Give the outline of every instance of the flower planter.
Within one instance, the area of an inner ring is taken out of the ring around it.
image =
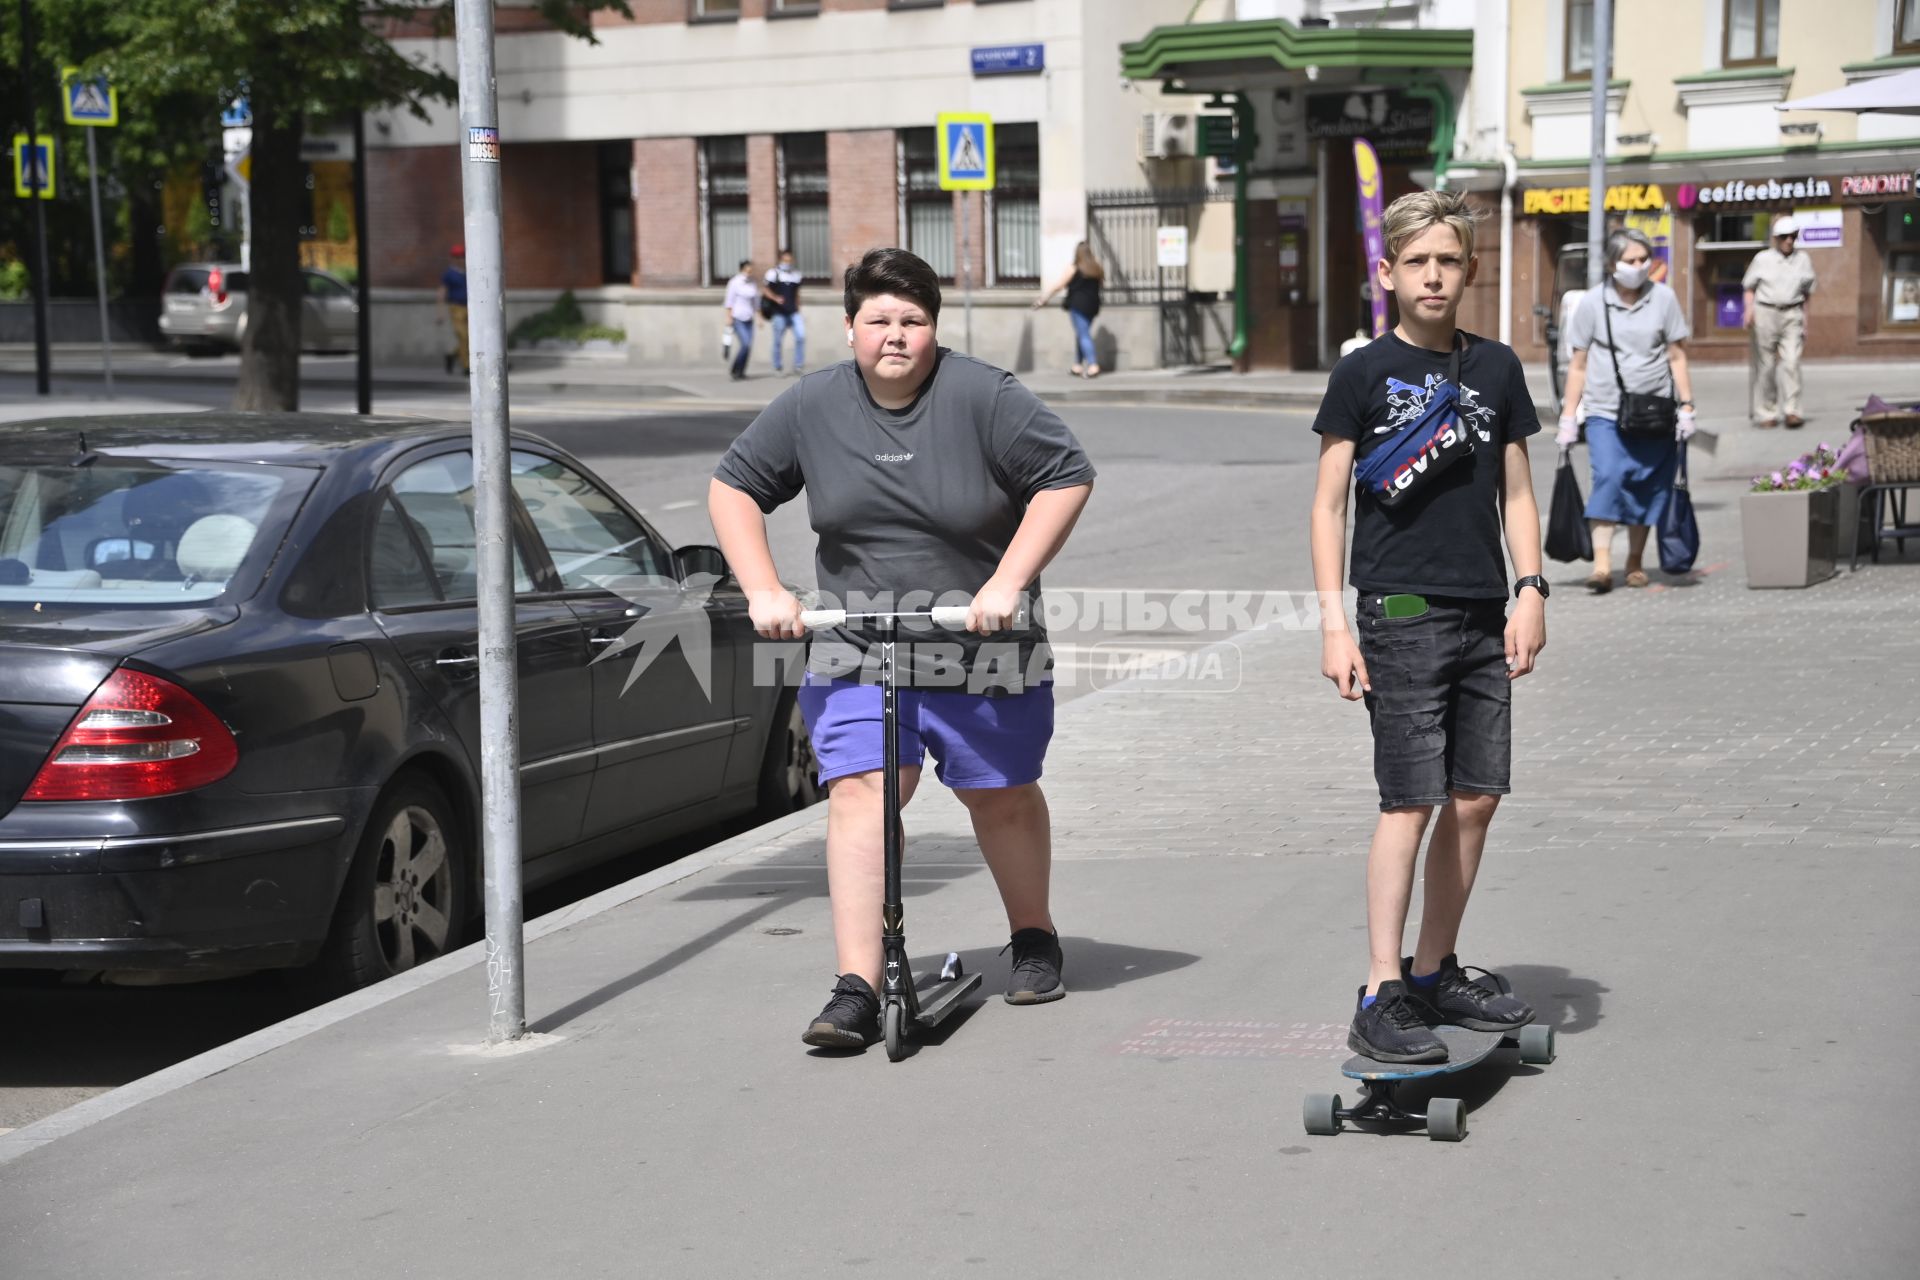
[[[1825,489],[1746,494],[1741,499],[1742,536],[1749,588],[1804,588],[1834,575],[1838,541],[1840,496],[1834,487]]]

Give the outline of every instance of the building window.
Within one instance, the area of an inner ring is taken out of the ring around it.
[[[935,129],[915,128],[898,132],[902,198],[908,250],[930,264],[944,283],[955,280],[954,195],[940,188]]]
[[[690,16],[694,19],[736,19],[740,16],[741,0],[690,0]]]
[[[1886,266],[1883,285],[1885,322],[1890,325],[1920,328],[1920,201],[1888,206],[1885,214]]]
[[[723,284],[737,272],[739,262],[750,256],[751,238],[748,199],[747,147],[745,137],[704,138],[701,145],[699,187],[707,246],[707,284]]]
[[[1565,8],[1565,33],[1564,58],[1565,78],[1569,80],[1588,78],[1592,75],[1594,47],[1594,0],[1567,0]]]
[[[1015,123],[995,126],[995,188],[989,193],[992,246],[993,284],[1038,284],[1040,273],[1039,195],[1040,187],[1040,161],[1037,123]]]
[[[1726,67],[1773,64],[1776,60],[1778,48],[1779,0],[1724,0],[1722,65]]]
[[[634,268],[633,148],[629,141],[614,141],[599,144],[598,156],[603,281],[610,284],[631,284]]]
[[[769,16],[816,16],[820,11],[820,0],[770,0]]]
[[[1899,12],[1895,27],[1894,52],[1900,54],[1920,54],[1920,0],[1899,0]]]
[[[796,266],[808,281],[828,281],[833,273],[831,245],[826,134],[820,133],[783,135],[778,146],[778,188],[781,214],[781,246],[793,252]]]

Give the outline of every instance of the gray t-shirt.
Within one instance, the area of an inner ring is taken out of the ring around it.
[[[888,411],[873,400],[852,360],[808,375],[780,394],[733,443],[715,471],[716,479],[752,497],[765,513],[806,491],[811,525],[818,536],[816,571],[822,606],[885,612],[964,604],[993,576],[1035,493],[1091,483],[1095,471],[1066,424],[1011,374],[942,347],[934,371],[908,408]],[[929,627],[901,628],[900,682],[925,687],[1020,688],[1049,661],[1034,582],[1025,629],[984,636]],[[848,628],[815,638],[809,669],[833,675],[858,675],[872,632]]]
[[[1570,351],[1588,351],[1587,378],[1583,399],[1588,415],[1611,419],[1617,416],[1621,399],[1601,301],[1603,293],[1610,313],[1613,336],[1620,349],[1619,366],[1629,392],[1672,395],[1673,387],[1667,351],[1669,344],[1689,338],[1690,330],[1673,290],[1663,283],[1650,282],[1630,306],[1623,302],[1611,283],[1587,292],[1574,313],[1568,339]]]

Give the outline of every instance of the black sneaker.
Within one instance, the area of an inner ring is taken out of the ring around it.
[[[804,1043],[819,1048],[850,1050],[861,1050],[882,1037],[879,1023],[880,1001],[871,986],[861,977],[852,974],[839,976],[830,1000],[802,1037]]]
[[[1008,946],[1013,953],[1009,983],[1004,997],[1007,1003],[1019,1005],[1049,1002],[1064,997],[1067,993],[1062,981],[1063,954],[1056,934],[1037,928],[1026,928],[1013,933]]]
[[[1349,1047],[1357,1054],[1386,1063],[1444,1062],[1449,1057],[1445,1045],[1429,1028],[1401,982],[1381,982],[1374,1004],[1357,1009],[1349,1034]],[[1365,986],[1359,989],[1359,1001],[1365,1001]]]
[[[1412,958],[1403,958],[1402,970],[1410,996],[1428,1008],[1433,1022],[1486,1031],[1509,1031],[1531,1023],[1536,1015],[1531,1007],[1507,990],[1504,981],[1485,970],[1475,970],[1485,976],[1479,980],[1470,979],[1452,953],[1442,960],[1437,982],[1430,986],[1415,985],[1411,978]]]

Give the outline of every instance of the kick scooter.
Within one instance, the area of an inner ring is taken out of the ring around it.
[[[938,626],[957,630],[965,626],[969,608],[960,605],[917,612],[850,613],[844,610],[803,610],[800,621],[810,629],[844,626],[851,622],[872,624],[878,636],[883,705],[883,784],[884,862],[882,1027],[887,1059],[897,1062],[905,1055],[905,1038],[910,1032],[930,1029],[942,1023],[982,981],[982,974],[965,974],[959,954],[949,951],[937,978],[926,983],[941,989],[923,1002],[910,968],[905,942],[901,879],[903,850],[900,818],[898,712],[895,647],[899,619],[925,619]]]

